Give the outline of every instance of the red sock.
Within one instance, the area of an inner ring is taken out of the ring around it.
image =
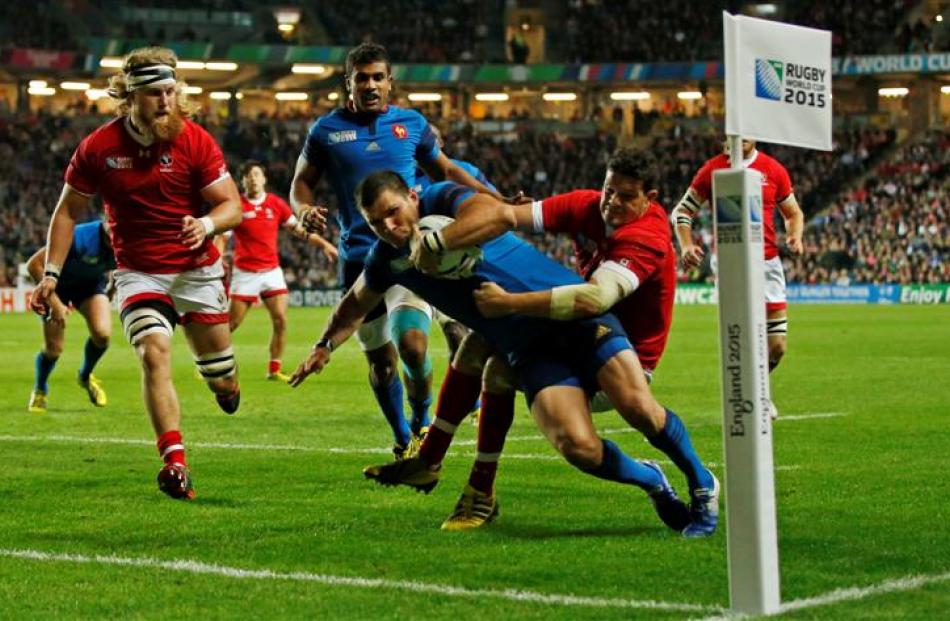
[[[268,367],[268,373],[272,375],[280,371],[281,369],[281,359],[270,359]]]
[[[443,460],[459,423],[466,417],[477,401],[481,385],[481,375],[469,375],[449,366],[441,387],[434,419],[420,448],[419,457],[430,465],[440,464]]]
[[[157,442],[158,452],[166,464],[175,463],[186,465],[185,454],[185,448],[182,442],[181,434],[179,430],[171,430],[163,434],[159,437]]]
[[[513,421],[515,393],[494,394],[483,392],[481,396],[481,410],[479,420],[476,460],[469,478],[469,485],[483,493],[492,495],[498,463],[507,434]]]

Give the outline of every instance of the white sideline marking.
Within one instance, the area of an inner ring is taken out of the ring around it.
[[[340,454],[372,454],[387,455],[391,454],[391,448],[349,447],[311,447],[296,445],[279,445],[211,442],[194,442],[187,445],[195,448],[210,449],[301,452]],[[88,437],[51,434],[46,436],[28,435],[21,436],[11,435],[0,435],[0,442],[54,442],[92,444],[108,444],[150,446],[155,445],[152,440],[105,437]],[[555,454],[530,454],[502,453],[502,460],[525,460],[562,461],[562,457]],[[798,465],[779,465],[774,468],[780,471],[796,470],[802,467]],[[707,462],[708,467],[719,468],[720,464],[713,462]],[[455,442],[452,446],[465,445],[474,445],[474,443]],[[664,465],[671,465],[672,461],[654,460]],[[450,450],[449,455],[458,456],[458,452]]]
[[[695,604],[613,598],[606,598],[517,590],[474,589],[444,584],[329,575],[304,572],[279,572],[265,569],[257,570],[217,565],[191,560],[164,560],[146,557],[90,556],[75,554],[45,552],[34,550],[0,549],[0,557],[6,557],[48,562],[67,562],[161,569],[196,574],[214,575],[237,579],[276,580],[299,582],[310,582],[333,586],[343,586],[373,589],[393,589],[436,594],[446,596],[478,598],[489,598],[519,602],[564,606],[575,606],[603,608],[646,609],[689,612],[720,611],[720,607]]]
[[[779,614],[817,607],[826,606],[848,601],[854,601],[864,599],[878,595],[912,590],[936,583],[950,581],[950,571],[942,574],[930,575],[914,575],[885,581],[877,584],[864,587],[853,587],[837,589],[815,597],[792,600],[781,604]],[[732,621],[749,618],[747,615],[725,611],[715,616],[704,618],[700,621]]]

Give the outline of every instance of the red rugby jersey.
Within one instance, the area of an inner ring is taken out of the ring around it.
[[[792,194],[792,186],[789,174],[783,165],[773,158],[755,150],[749,163],[744,163],[745,167],[759,171],[763,175],[762,196],[764,243],[764,258],[770,259],[778,255],[778,249],[775,240],[774,218],[776,206]],[[724,154],[719,154],[706,162],[696,174],[690,185],[703,200],[708,200],[712,194],[712,173],[716,170],[729,168],[729,158]]]
[[[293,212],[287,203],[279,197],[270,193],[265,193],[257,202],[253,202],[242,194],[243,219],[241,224],[233,230],[234,246],[234,264],[242,270],[256,272],[268,271],[279,266],[278,249],[278,237],[279,227],[293,217]]]
[[[664,351],[671,325],[676,282],[676,255],[667,214],[659,204],[651,202],[645,214],[609,233],[600,213],[601,192],[592,190],[578,190],[542,200],[543,226],[547,231],[568,233],[573,236],[578,270],[587,280],[604,261],[616,262],[631,271],[639,284],[632,294],[620,301],[611,310],[622,323],[644,369],[655,370]]]
[[[183,131],[172,141],[145,144],[128,124],[127,116],[102,125],[79,144],[66,170],[65,181],[74,190],[87,195],[99,194],[103,200],[110,227],[110,233],[118,267],[150,273],[176,273],[212,264],[220,255],[209,238],[195,250],[189,250],[181,241],[182,218],[187,215],[199,217],[207,212],[201,193],[203,189],[228,177],[229,173],[220,149],[211,136],[196,123],[185,119]]]

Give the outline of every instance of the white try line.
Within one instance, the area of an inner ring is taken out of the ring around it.
[[[845,413],[833,412],[821,413],[781,416],[774,422],[791,421],[796,421],[842,417],[847,415]],[[608,428],[598,429],[598,432],[603,435],[610,435],[634,433],[639,433],[639,431],[630,427],[625,427],[621,428]],[[506,442],[521,442],[543,440],[543,436],[539,434],[534,435],[510,436],[506,438]],[[705,423],[699,422],[689,424],[690,429],[695,428],[712,426],[722,424],[720,423]],[[454,446],[458,446],[475,445],[476,440],[460,440],[453,443]],[[596,415],[594,420],[597,421]]]
[[[202,442],[190,442],[186,446],[201,449],[247,450],[252,451],[280,451],[314,453],[392,455],[392,449],[384,447],[375,448],[369,447],[312,447],[297,445],[284,445]],[[21,442],[34,443],[57,442],[66,443],[153,446],[155,441],[141,439],[74,436],[52,434],[50,435],[0,435],[0,442]],[[563,461],[562,457],[556,454],[546,453],[530,454],[502,453],[502,460],[522,460]],[[779,465],[774,468],[779,471],[799,470],[801,465]],[[468,443],[458,441],[452,446],[474,446],[474,442]],[[719,468],[721,464],[707,461],[706,465],[711,468]],[[672,461],[654,460],[664,465],[671,465]],[[449,451],[448,455],[455,456],[462,454],[457,451]]]
[[[800,610],[833,605],[844,602],[861,600],[879,595],[914,590],[932,584],[950,581],[950,572],[940,574],[930,575],[916,575],[895,579],[864,587],[853,587],[837,589],[815,597],[792,600],[781,604],[779,615]],[[725,612],[701,619],[701,621],[734,621],[750,618],[744,614]]]
[[[166,560],[144,557],[128,557],[58,553],[33,550],[0,549],[0,557],[30,560],[41,562],[62,562],[156,569],[195,574],[213,575],[234,579],[266,580],[316,583],[329,586],[350,587],[376,590],[389,589],[435,594],[443,596],[471,598],[487,598],[523,603],[532,603],[568,607],[572,606],[598,608],[644,609],[678,612],[720,612],[721,607],[696,604],[616,598],[607,598],[507,589],[471,589],[464,587],[444,584],[331,575],[305,572],[282,572],[265,569],[250,569],[218,565],[192,560]]]

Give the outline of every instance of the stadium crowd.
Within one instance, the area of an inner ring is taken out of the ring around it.
[[[835,132],[836,150],[826,153],[759,145],[786,165],[807,216],[805,256],[785,261],[789,282],[913,282],[950,281],[947,265],[950,242],[947,207],[948,133],[931,133],[921,142],[911,142],[890,155],[894,133],[867,127]],[[0,287],[15,284],[17,266],[43,243],[49,216],[61,187],[63,171],[78,140],[102,118],[79,113],[74,116],[28,115],[0,120]],[[598,132],[582,138],[535,130],[530,122],[517,123],[515,132],[496,136],[476,132],[473,126],[464,122],[445,134],[447,154],[475,163],[504,194],[524,191],[528,196],[544,197],[578,188],[599,188],[607,158],[616,146],[615,132]],[[224,149],[232,171],[249,158],[266,163],[270,190],[285,194],[308,125],[306,120],[262,117],[218,122],[209,117],[205,124]],[[695,124],[675,116],[658,119],[650,136],[639,138],[639,145],[653,150],[665,174],[659,189],[661,203],[669,209],[680,197],[703,160],[721,149],[721,137],[711,124]],[[337,285],[336,269],[318,249],[282,235],[279,249],[288,284],[295,288],[328,287]],[[537,242],[554,259],[569,264],[573,252],[566,242],[545,237]],[[710,215],[705,209],[693,233],[707,247],[712,241]],[[680,277],[684,281],[709,281],[712,277],[707,264]],[[325,178],[318,189],[320,199],[333,210],[335,200]],[[857,189],[841,191],[864,177]],[[337,231],[332,228],[328,237],[335,242]]]

